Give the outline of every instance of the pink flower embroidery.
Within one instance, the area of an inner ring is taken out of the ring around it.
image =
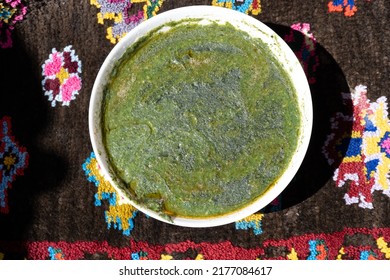
[[[17,22],[22,20],[27,12],[27,7],[23,4],[21,0],[6,0],[0,2],[0,48],[8,48],[12,47],[12,42],[11,33],[14,28],[14,26]]]
[[[42,82],[42,86],[45,94],[51,103],[54,108],[57,102],[62,102],[62,105],[69,106],[71,100],[75,99],[82,85],[82,81],[80,76],[81,72],[81,62],[73,49],[71,45],[64,48],[63,52],[58,52],[54,47],[49,57],[42,66],[42,74],[44,78]]]

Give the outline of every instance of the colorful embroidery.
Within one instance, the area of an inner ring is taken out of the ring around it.
[[[290,34],[286,35],[284,39],[294,52],[297,57],[301,63],[310,84],[314,84],[316,82],[315,73],[319,65],[319,59],[316,52],[316,40],[314,36],[310,31],[310,23],[296,23],[291,26],[291,30]],[[297,31],[303,34],[298,36]]]
[[[106,38],[110,40],[111,43],[115,44],[137,25],[143,21],[155,15],[161,7],[164,1],[162,0],[90,0],[90,3],[100,9],[100,11],[97,15],[99,25],[100,24],[104,24],[106,20],[114,21],[114,25],[107,28],[107,34]],[[137,9],[135,4],[143,4],[143,9]]]
[[[263,233],[262,226],[262,220],[264,216],[265,215],[261,213],[268,213],[278,211],[282,210],[281,209],[281,195],[276,198],[268,205],[261,210],[260,209],[259,213],[253,214],[241,220],[235,222],[235,228],[238,230],[248,230],[252,229],[255,235],[259,235]]]
[[[363,250],[360,254],[360,260],[375,260],[377,259],[376,255],[373,251]]]
[[[298,257],[296,252],[294,248],[291,248],[291,250],[290,254],[287,255],[287,259],[290,260],[298,260]]]
[[[147,252],[139,251],[141,252],[136,252],[131,254],[131,259],[134,260],[148,260],[148,259],[147,255],[148,256]]]
[[[95,195],[95,206],[102,206],[102,200],[107,200],[109,204],[108,210],[105,211],[105,216],[108,227],[109,230],[112,226],[116,229],[122,230],[122,233],[128,237],[134,227],[134,219],[139,211],[132,206],[133,205],[123,203],[123,198],[118,195],[118,194],[109,182],[105,179],[101,173],[99,165],[93,152],[90,156],[82,166],[84,170],[87,177],[88,181],[93,182],[97,188],[97,192]]]
[[[280,240],[269,239],[264,241],[257,248],[244,248],[235,246],[229,241],[217,243],[205,242],[196,243],[191,241],[161,245],[130,239],[128,246],[120,247],[115,247],[106,242],[83,241],[71,242],[53,242],[41,241],[21,243],[6,241],[0,241],[0,250],[6,254],[20,254],[21,250],[27,252],[26,259],[48,259],[48,248],[52,247],[51,256],[60,253],[64,259],[75,260],[85,259],[94,254],[104,255],[108,259],[120,260],[139,259],[146,258],[151,260],[172,259],[176,256],[188,257],[187,252],[191,252],[192,259],[219,260],[240,260],[273,259],[278,260],[297,259],[301,260],[310,259],[323,259],[334,260],[338,259],[353,260],[358,260],[363,258],[383,260],[390,258],[389,249],[387,243],[390,239],[390,228],[346,228],[341,231],[328,234],[306,234]],[[378,243],[370,242],[374,245],[344,245],[345,240],[357,234],[365,235]],[[269,257],[266,252],[274,249],[277,255]]]
[[[51,247],[48,248],[49,256],[50,260],[64,260],[65,258],[63,254],[61,249],[58,249]]]
[[[377,245],[381,252],[381,253],[385,254],[385,258],[388,259],[390,259],[390,247],[389,249],[388,244],[385,240],[384,237],[381,237],[377,239]]]
[[[344,10],[344,15],[350,17],[354,15],[357,11],[357,7],[355,5],[355,1],[353,0],[333,0],[328,3],[328,11],[331,12],[343,12]]]
[[[260,0],[213,0],[212,3],[213,6],[217,6],[224,7],[244,13],[248,14],[257,15],[261,13],[261,5]]]
[[[324,241],[322,240],[311,240],[308,242],[309,246],[310,254],[307,260],[326,260],[327,258],[327,247]]]
[[[27,7],[23,4],[21,0],[5,0],[0,3],[0,48],[8,48],[12,47],[12,37],[11,35],[16,23],[23,19],[27,12]]]
[[[329,234],[304,234],[306,235],[292,237],[286,240],[268,240],[264,241],[263,246],[265,249],[280,248],[286,247],[287,251],[294,252],[294,254],[290,253],[285,256],[281,255],[274,259],[294,259],[295,256],[299,259],[307,259],[318,260],[322,259],[335,260],[349,259],[357,260],[361,259],[362,254],[366,254],[365,251],[369,251],[372,255],[381,260],[386,259],[386,253],[380,250],[383,248],[383,243],[377,241],[377,246],[360,246],[344,245],[345,240],[352,238],[355,234],[363,235],[367,235],[367,238],[371,238],[373,241],[382,238],[388,240],[390,239],[390,228],[382,229],[376,228],[372,229],[364,228],[346,228],[342,231]],[[278,251],[283,251],[279,249]]]
[[[24,174],[24,170],[27,169],[29,156],[25,147],[19,146],[12,135],[11,124],[11,119],[8,117],[4,117],[0,119],[0,213],[8,213],[8,202],[7,189],[12,189],[12,184],[16,179],[16,177]]]
[[[58,52],[54,47],[49,57],[42,66],[42,74],[44,78],[42,82],[44,93],[48,98],[54,108],[57,102],[62,102],[62,105],[69,106],[71,100],[75,99],[82,85],[82,81],[80,76],[82,64],[72,47],[70,44],[62,52]]]
[[[336,260],[342,260],[342,259],[345,254],[344,247],[341,247],[340,251],[339,249],[339,254],[337,256]]]
[[[170,255],[166,255],[162,254],[160,259],[163,260],[171,260],[174,258]]]
[[[386,96],[380,98],[375,102],[371,102],[367,98],[367,88],[361,85],[356,87],[354,91],[351,95],[347,94],[343,95],[345,99],[352,97],[353,107],[353,116],[347,116],[341,113],[336,114],[331,120],[331,127],[333,132],[328,136],[323,148],[323,152],[331,166],[338,160],[342,161],[335,171],[333,179],[338,187],[343,187],[349,181],[349,189],[344,198],[348,205],[356,203],[363,208],[373,208],[373,200],[372,193],[375,191],[382,191],[382,193],[390,197],[389,181],[390,163],[390,155],[388,147],[390,140],[390,121],[388,117]],[[348,136],[345,127],[352,127],[352,133]]]
[[[236,222],[235,223],[235,228],[238,230],[244,230],[253,229],[253,233],[256,235],[263,233],[261,225],[262,227],[261,221],[264,215],[262,214],[253,214],[243,219]]]

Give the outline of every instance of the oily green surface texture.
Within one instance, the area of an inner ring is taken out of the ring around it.
[[[279,177],[286,167],[296,147],[299,130],[300,118],[297,100],[289,79],[264,45],[228,24],[222,25],[214,23],[202,27],[194,22],[188,24],[178,24],[165,33],[151,33],[128,51],[117,66],[105,91],[103,120],[105,144],[111,161],[117,174],[139,202],[154,210],[176,216],[199,217],[216,216],[236,210],[257,198]]]

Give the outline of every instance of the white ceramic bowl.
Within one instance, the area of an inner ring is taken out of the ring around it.
[[[217,226],[234,222],[244,218],[260,210],[274,200],[285,188],[293,178],[300,166],[307,150],[311,134],[312,124],[312,104],[310,90],[305,74],[297,58],[285,42],[271,29],[256,19],[245,14],[224,8],[209,6],[191,6],[175,9],[164,12],[142,23],[131,31],[114,47],[105,60],[96,78],[92,91],[89,110],[89,125],[91,142],[98,162],[104,175],[119,193],[124,197],[126,202],[131,204],[146,214],[161,221],[187,227],[208,227]],[[290,76],[298,96],[301,116],[301,126],[297,148],[287,168],[274,185],[255,201],[240,210],[220,216],[208,218],[190,218],[174,217],[170,220],[165,219],[157,213],[143,207],[130,199],[125,189],[121,188],[120,180],[116,176],[109,162],[102,138],[101,109],[104,89],[113,68],[117,60],[122,57],[127,48],[139,38],[145,35],[152,30],[173,21],[178,21],[191,18],[209,19],[214,21],[227,22],[238,28],[247,32],[252,36],[260,38],[267,44],[275,58],[281,62]]]

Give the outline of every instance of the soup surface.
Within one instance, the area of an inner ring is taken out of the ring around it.
[[[285,170],[296,148],[300,129],[300,115],[296,95],[287,74],[273,57],[265,44],[228,24],[211,23],[201,26],[196,19],[171,25],[169,30],[154,30],[129,48],[116,66],[106,87],[102,114],[104,142],[111,163],[115,171],[138,204],[169,216],[194,217],[208,217],[226,214],[237,210],[250,203],[267,191]]]

